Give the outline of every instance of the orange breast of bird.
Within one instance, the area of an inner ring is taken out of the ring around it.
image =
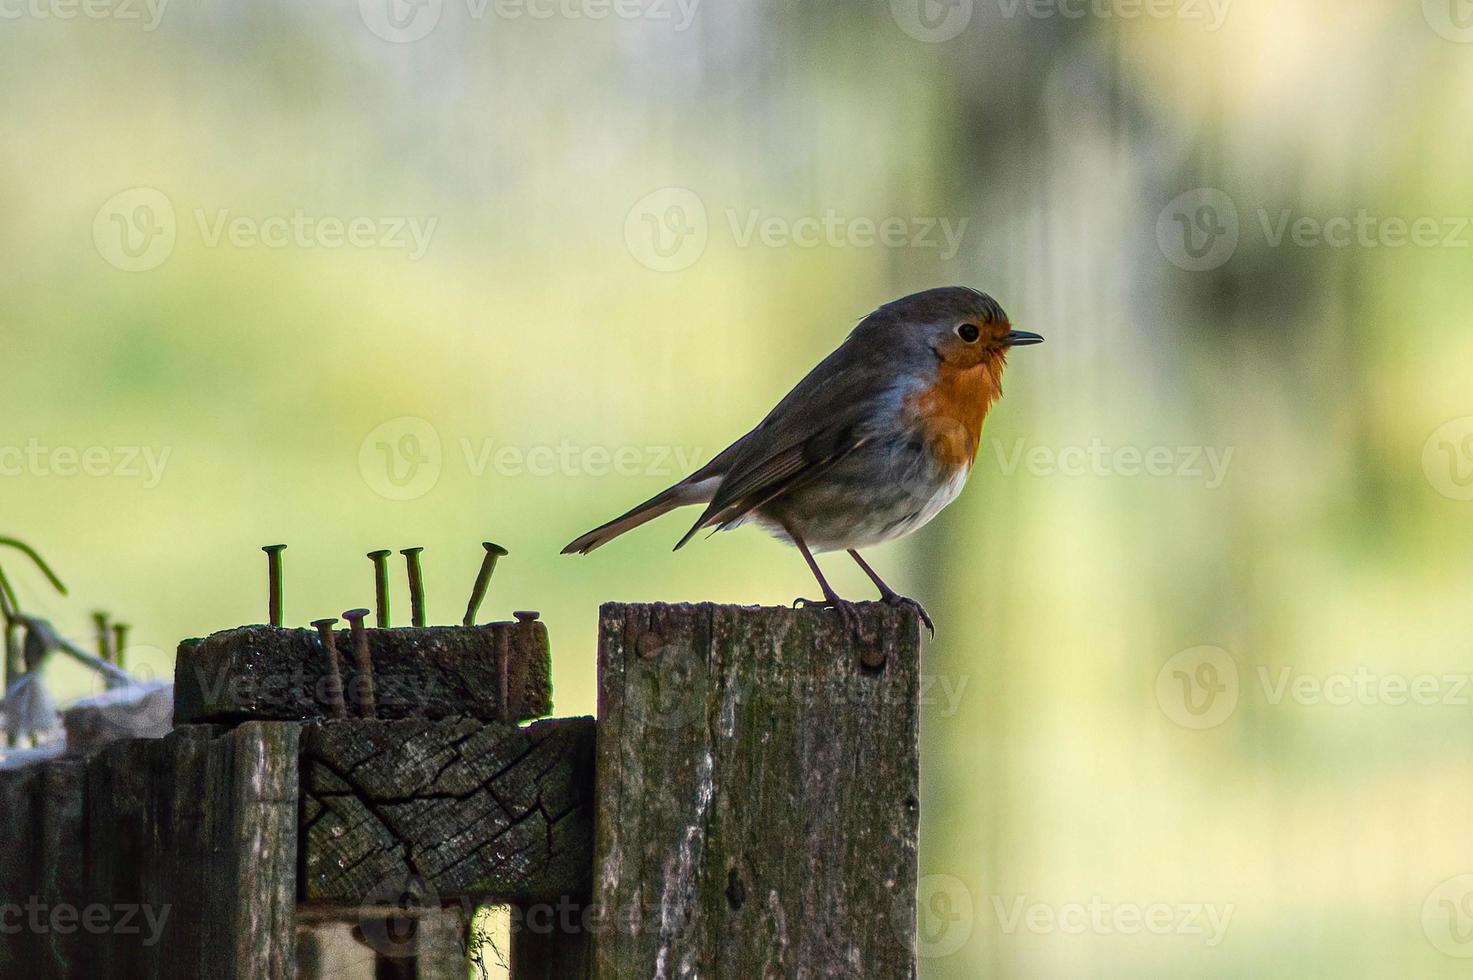
[[[962,366],[940,363],[935,381],[909,396],[907,406],[920,426],[924,439],[939,465],[945,468],[970,468],[978,451],[983,422],[989,409],[1001,394],[1001,359],[987,358],[974,365]]]

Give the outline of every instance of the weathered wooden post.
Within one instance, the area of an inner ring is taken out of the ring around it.
[[[703,980],[860,976],[873,980],[908,980],[915,976],[915,895],[917,880],[919,668],[920,624],[915,612],[876,604],[862,605],[858,637],[831,610],[811,609],[607,604],[601,609],[592,946],[594,980],[699,977]]]
[[[822,609],[610,604],[600,615],[600,719],[535,719],[551,711],[549,637],[534,613],[486,626],[368,631],[377,716],[337,718],[342,689],[357,693],[370,675],[360,662],[335,680],[321,631],[245,626],[181,644],[175,677],[174,728],[165,738],[118,740],[90,754],[0,773],[0,837],[19,845],[0,848],[0,974],[151,980],[306,979],[328,970],[324,953],[355,941],[372,952],[377,976],[463,976],[463,930],[478,904],[513,904],[511,964],[514,980],[737,980],[835,977],[914,978],[920,625],[914,611],[868,604],[853,625]],[[15,936],[15,908],[27,918]]]
[[[222,724],[241,717],[300,720],[294,807],[300,818],[293,871],[297,922],[303,941],[296,976],[301,980],[325,975],[321,942],[347,925],[359,948],[372,953],[376,977],[463,977],[466,973],[465,929],[477,905],[507,902],[546,904],[564,893],[587,893],[592,846],[593,719],[549,719],[518,725],[550,711],[550,658],[547,628],[530,612],[514,622],[472,627],[430,627],[367,631],[377,718],[356,718],[367,676],[358,662],[344,664],[337,682],[321,638],[306,631],[248,626],[182,645],[176,676],[176,720]],[[329,721],[340,689],[348,691],[349,718]],[[348,637],[339,632],[334,645],[345,648]]]
[[[8,914],[0,949],[0,976],[237,980],[289,977],[293,968],[297,822],[297,724],[248,721],[231,731],[217,726],[189,726],[160,739],[130,739],[114,743],[86,759],[66,758],[0,773],[0,826],[6,844],[0,851],[0,905]]]
[[[571,717],[520,724],[550,711],[550,655],[546,628],[529,613],[515,623],[368,631],[378,717],[330,719],[337,692],[319,632],[301,629],[247,626],[181,644],[176,670],[175,729],[163,738],[128,738],[105,745],[85,758],[65,758],[0,773],[0,977],[19,975],[96,980],[306,980],[323,974],[325,942],[356,941],[378,976],[466,977],[464,925],[478,903],[549,903],[566,894],[587,894],[592,860],[593,719]],[[344,681],[351,692],[363,677],[350,671]]]

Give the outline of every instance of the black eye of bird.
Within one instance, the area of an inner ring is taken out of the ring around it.
[[[956,328],[957,335],[967,343],[974,343],[980,338],[980,330],[974,324],[968,323],[963,323]]]

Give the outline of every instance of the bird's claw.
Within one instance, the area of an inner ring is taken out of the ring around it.
[[[914,609],[928,630],[930,635],[934,638],[935,630],[933,622],[925,609],[920,602],[912,598],[891,592],[882,596],[882,601],[888,605],[903,608],[907,607]]]
[[[792,608],[829,608],[837,610],[847,625],[857,627],[861,621],[853,603],[840,599],[812,599],[800,597],[793,601]],[[936,634],[933,621],[924,606],[917,600],[894,592],[881,596],[882,602],[893,607],[914,609],[932,637]]]
[[[800,597],[793,601],[793,608],[827,608],[838,612],[845,626],[853,631],[858,635],[862,635],[860,616],[854,604],[840,598],[811,599]]]

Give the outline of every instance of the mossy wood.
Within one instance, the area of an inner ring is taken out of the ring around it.
[[[909,980],[915,976],[915,895],[917,883],[918,757],[920,622],[913,611],[876,604],[860,605],[859,623],[851,627],[833,610],[608,604],[601,611],[596,833],[593,899],[600,923],[592,930],[593,976],[599,980],[660,976],[734,980],[768,977],[862,976],[874,980]]]
[[[373,697],[377,718],[447,718],[463,716],[489,721],[522,721],[544,716],[551,711],[550,658],[547,628],[540,621],[495,623],[482,626],[373,629],[366,631],[373,668]],[[310,629],[245,626],[180,643],[175,670],[175,724],[230,722],[246,719],[307,720],[330,717],[328,662],[317,633]],[[356,669],[348,630],[335,632],[342,668],[345,699],[350,717],[359,717],[365,684]]]

